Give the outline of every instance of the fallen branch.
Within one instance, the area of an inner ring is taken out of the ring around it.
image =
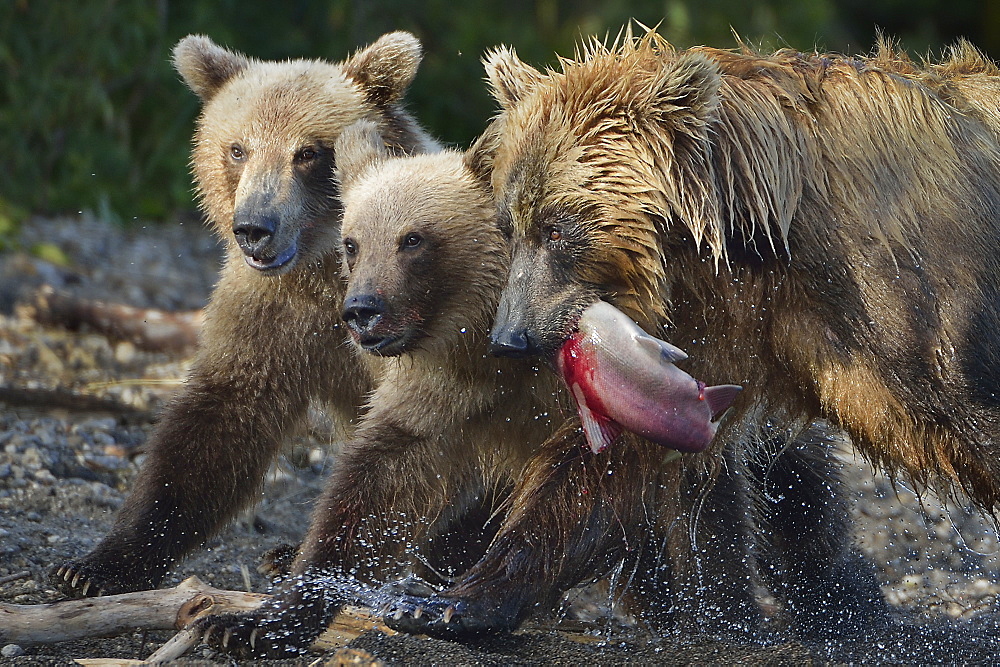
[[[183,628],[204,615],[255,610],[269,595],[218,589],[204,583],[196,577],[190,577],[174,588],[147,591],[34,605],[0,604],[0,644],[14,643],[24,646],[115,635],[137,629],[148,630],[182,630],[151,657],[148,661],[164,661],[178,657],[200,641],[200,636]],[[350,607],[341,613],[313,645],[313,650],[324,651],[341,646],[362,633],[373,628],[392,633],[374,617],[359,608]]]
[[[98,333],[116,341],[129,341],[138,348],[149,351],[188,351],[196,345],[203,318],[203,310],[177,312],[138,308],[122,304],[85,299],[57,291],[46,284],[36,292],[32,302],[24,308],[26,314],[39,323],[48,326],[57,326],[73,331],[84,329]]]
[[[115,399],[87,394],[63,388],[33,388],[10,386],[0,386],[0,402],[13,407],[28,407],[50,409],[60,409],[84,412],[98,412],[114,414],[132,423],[148,422],[154,418],[152,413],[121,402]]]
[[[23,571],[17,572],[6,576],[0,577],[0,586],[11,582],[29,578],[33,575],[30,570],[25,570]]]

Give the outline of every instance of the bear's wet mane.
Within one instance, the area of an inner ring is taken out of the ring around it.
[[[525,105],[515,105],[505,124],[525,124],[528,117],[543,117],[572,135],[552,140],[580,148],[575,160],[590,167],[583,189],[617,197],[611,217],[592,221],[596,233],[635,252],[658,247],[666,226],[681,222],[699,246],[705,244],[716,262],[726,261],[733,241],[758,254],[790,255],[789,238],[793,220],[808,193],[825,196],[831,168],[854,168],[843,162],[862,145],[891,156],[898,141],[933,131],[924,141],[935,149],[951,150],[950,116],[963,114],[994,135],[1000,127],[1000,113],[990,101],[1000,92],[1000,79],[969,86],[969,77],[1000,77],[1000,69],[967,41],[956,43],[942,62],[917,64],[884,38],[871,56],[860,57],[781,50],[766,56],[743,44],[737,51],[700,47],[679,51],[652,30],[634,38],[628,30],[610,44],[595,39],[579,46],[573,59],[561,58],[558,68],[524,77],[525,92],[508,82],[508,93],[524,96]],[[872,231],[879,241],[903,243],[919,228],[916,208],[879,219]],[[875,190],[893,180],[865,173],[870,182],[858,183],[859,188]],[[623,168],[617,160],[627,154],[631,162]]]

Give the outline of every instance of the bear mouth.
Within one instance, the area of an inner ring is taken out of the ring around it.
[[[406,339],[402,336],[392,336],[390,337],[382,337],[364,338],[359,340],[359,344],[365,351],[379,356],[390,357],[398,356],[405,352],[406,344]]]
[[[355,341],[364,351],[378,356],[389,357],[399,356],[407,351],[409,338],[406,334],[374,335],[359,334],[352,331]]]
[[[266,273],[276,273],[291,268],[293,261],[298,255],[297,241],[293,241],[290,245],[277,255],[272,257],[252,255],[245,255],[245,260],[249,266],[259,271]]]

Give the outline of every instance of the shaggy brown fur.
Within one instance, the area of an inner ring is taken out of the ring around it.
[[[220,529],[257,495],[267,468],[285,441],[303,422],[311,400],[326,403],[341,426],[349,426],[372,383],[368,367],[347,345],[339,314],[343,295],[336,245],[341,206],[333,177],[334,145],[343,128],[363,117],[376,121],[385,141],[400,152],[418,152],[438,148],[399,105],[420,61],[420,47],[413,35],[392,32],[338,65],[319,61],[260,62],[223,49],[204,37],[187,36],[173,50],[177,69],[204,104],[195,139],[193,167],[201,202],[211,225],[228,246],[227,261],[206,312],[200,347],[184,391],[168,406],[146,448],[149,456],[109,535],[91,553],[56,569],[56,580],[68,593],[86,596],[156,587],[171,564]]]
[[[558,71],[538,72],[501,48],[487,62],[488,76],[503,110],[488,132],[481,160],[490,163],[500,219],[515,243],[512,265],[493,331],[493,347],[502,355],[551,357],[572,331],[577,317],[594,299],[606,299],[691,354],[685,368],[708,383],[739,383],[745,387],[709,452],[673,460],[629,435],[585,464],[629,484],[567,499],[575,469],[553,454],[552,467],[535,467],[514,498],[521,524],[437,604],[471,610],[500,630],[512,622],[496,615],[498,592],[516,581],[539,595],[518,601],[529,605],[587,574],[603,574],[610,563],[622,562],[655,620],[756,622],[745,582],[761,578],[803,630],[854,632],[877,627],[868,617],[883,608],[872,576],[857,573],[847,539],[830,440],[809,425],[822,419],[846,432],[860,451],[888,470],[945,490],[965,490],[981,507],[994,512],[1000,500],[999,416],[997,334],[1000,329],[1000,162],[996,105],[1000,84],[997,68],[965,43],[945,63],[920,68],[884,45],[871,59],[781,51],[771,56],[702,48],[678,52],[653,33],[608,47],[594,43]],[[442,633],[441,615],[422,613],[398,625],[412,631]],[[733,569],[718,581],[704,574],[706,562]],[[706,613],[677,614],[686,604],[705,605]]]
[[[676,53],[654,34],[614,49],[593,46],[581,63],[564,62],[562,73],[524,75],[517,99],[499,94],[507,109],[495,131],[501,137],[494,172],[501,201],[525,247],[539,250],[546,230],[561,227],[578,282],[593,287],[654,331],[663,326],[690,351],[697,376],[738,381],[747,387],[729,429],[761,411],[799,421],[825,416],[847,430],[856,446],[888,469],[905,472],[919,482],[954,484],[990,510],[1000,501],[1000,460],[996,455],[998,366],[989,333],[997,320],[997,245],[1000,169],[995,105],[983,102],[1000,91],[998,69],[966,44],[947,63],[922,70],[885,47],[870,60],[783,52],[770,56],[702,49]],[[525,68],[510,52],[498,52],[489,68],[500,92]],[[547,350],[565,334],[572,311],[538,331]],[[512,280],[508,302],[532,289]],[[544,253],[555,255],[564,250],[549,244]],[[528,307],[552,310],[552,302]]]
[[[337,144],[338,170],[343,186],[344,217],[342,227],[347,281],[344,314],[356,342],[367,351],[389,357],[355,436],[347,442],[315,511],[313,522],[292,572],[299,576],[285,585],[273,601],[252,615],[211,617],[200,622],[213,644],[239,656],[287,654],[306,647],[342,605],[357,596],[370,603],[362,590],[365,584],[388,582],[404,573],[409,557],[429,541],[432,552],[444,529],[477,507],[498,508],[544,439],[554,430],[553,417],[561,419],[560,392],[551,374],[537,375],[528,365],[487,356],[488,333],[507,266],[507,247],[494,221],[494,208],[487,184],[476,177],[462,154],[452,151],[390,159],[374,125],[363,122],[345,132]],[[456,571],[463,571],[478,560],[504,518],[499,510],[479,531],[449,542]]]

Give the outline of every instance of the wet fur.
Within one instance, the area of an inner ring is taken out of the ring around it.
[[[568,238],[566,252],[550,263],[552,285],[580,283],[563,288],[567,306],[555,325],[537,326],[543,349],[558,341],[578,294],[607,296],[653,332],[664,331],[688,351],[696,376],[741,383],[747,388],[729,421],[731,431],[767,412],[789,423],[825,417],[846,430],[857,447],[885,469],[906,474],[920,484],[965,491],[984,508],[994,509],[1000,499],[1000,464],[996,455],[998,363],[989,334],[998,323],[997,211],[1000,206],[996,105],[1000,76],[995,66],[963,42],[945,63],[920,68],[885,45],[869,59],[781,51],[771,56],[703,48],[677,52],[653,33],[611,49],[594,44],[579,62],[564,61],[562,72],[523,75],[523,97],[505,100],[502,91],[524,68],[509,51],[495,53],[489,68],[506,110],[493,129],[499,143],[494,176],[501,203],[523,245],[537,250],[542,231],[555,223]]]
[[[841,509],[835,433],[842,428],[861,452],[885,469],[946,492],[964,492],[990,512],[998,503],[996,356],[1000,187],[996,102],[1000,86],[997,68],[963,42],[945,63],[919,67],[884,44],[870,59],[780,51],[772,55],[701,48],[678,52],[651,33],[610,46],[594,42],[557,71],[539,72],[502,48],[487,58],[487,75],[503,110],[482,139],[479,163],[491,172],[501,225],[514,245],[511,269],[491,336],[551,360],[585,306],[602,297],[628,313],[651,334],[664,337],[690,353],[684,369],[709,383],[740,383],[744,389],[707,454],[673,457],[629,435],[598,456],[573,454],[574,430],[564,431],[565,447],[542,448],[549,464],[533,467],[516,488],[508,521],[484,560],[440,599],[411,602],[403,629],[447,635],[440,609],[459,608],[486,630],[510,629],[534,603],[546,604],[583,578],[621,572],[645,617],[660,628],[757,629],[761,619],[754,588],[765,586],[783,606],[785,621],[810,636],[858,636],[885,628],[886,609],[871,571],[854,555]]]
[[[145,449],[149,454],[110,532],[91,553],[56,568],[56,582],[70,594],[89,596],[155,587],[171,565],[222,528],[257,497],[267,469],[289,437],[303,425],[310,402],[323,404],[344,432],[350,431],[367,392],[372,389],[377,364],[359,357],[349,345],[339,315],[344,291],[336,249],[341,206],[333,175],[334,145],[343,128],[361,118],[373,119],[384,141],[402,154],[438,149],[401,107],[401,99],[420,61],[420,47],[413,35],[392,32],[340,64],[308,60],[264,62],[233,53],[200,36],[185,37],[173,50],[176,68],[204,104],[195,137],[192,164],[201,204],[212,227],[227,246],[227,260],[207,308],[199,349],[184,389],[166,408]],[[242,214],[267,216],[277,224],[273,242],[285,248],[294,239],[299,250],[293,261],[267,274],[250,267],[234,238],[233,226]],[[234,159],[233,145],[241,146],[240,159]]]

